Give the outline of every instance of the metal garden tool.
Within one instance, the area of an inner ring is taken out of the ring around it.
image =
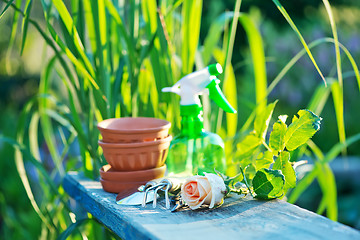
[[[165,205],[166,209],[170,209],[170,202],[169,193],[173,194],[177,195],[176,194],[180,192],[182,183],[184,182],[184,178],[166,178],[155,184],[150,184],[153,186],[146,188],[144,196],[142,203],[142,207],[145,207],[147,202],[149,202],[148,199],[148,195],[150,195],[150,199],[153,199],[153,208],[156,208],[157,204],[157,200],[158,192],[160,191],[164,192],[165,198]]]
[[[143,202],[144,197],[147,189],[152,187],[157,184],[159,184],[160,180],[157,181],[155,180],[148,182],[144,185],[141,186],[136,190],[127,191],[119,193],[116,198],[116,203],[120,205],[141,205]],[[150,196],[150,197],[146,199],[146,203],[150,203],[148,202],[154,201],[154,197],[156,196],[155,200],[159,196],[153,195]]]

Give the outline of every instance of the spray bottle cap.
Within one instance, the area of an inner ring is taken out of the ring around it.
[[[218,83],[221,81],[215,77],[223,72],[221,65],[218,63],[210,65],[203,69],[189,74],[185,76],[181,79],[175,84],[171,87],[163,88],[162,91],[165,92],[172,92],[178,94],[181,98],[180,105],[184,106],[191,105],[196,105],[201,106],[199,96],[208,90],[210,98],[215,101],[217,105],[227,112],[232,113],[236,113],[236,111],[230,104],[226,99],[224,95],[218,85]]]

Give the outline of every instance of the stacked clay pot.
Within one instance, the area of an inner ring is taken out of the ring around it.
[[[117,118],[107,119],[97,124],[103,138],[97,143],[102,147],[104,156],[106,160],[109,164],[104,166],[100,169],[101,183],[105,191],[117,193],[134,189],[134,192],[140,186],[153,179],[160,178],[164,176],[166,169],[165,162],[172,137],[168,133],[171,124],[167,121],[159,119],[153,118],[137,117],[139,118]]]

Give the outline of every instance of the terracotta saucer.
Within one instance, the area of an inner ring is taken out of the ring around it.
[[[104,166],[100,169],[100,175],[103,180],[115,181],[122,182],[137,182],[150,181],[150,180],[164,177],[164,176],[166,169],[166,165],[164,165],[158,168],[148,169],[149,170],[131,171],[117,171],[110,166],[109,164]]]
[[[147,181],[141,182],[123,182],[111,181],[100,179],[101,184],[104,190],[105,191],[113,193],[119,193],[132,190],[135,192],[139,186],[146,184]]]

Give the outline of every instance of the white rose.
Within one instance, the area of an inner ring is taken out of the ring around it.
[[[186,180],[181,189],[181,196],[182,198],[190,208],[194,210],[205,204],[209,205],[209,208],[213,208],[216,205],[220,204],[223,200],[223,198],[226,192],[226,187],[222,178],[216,174],[208,173],[204,173],[205,176],[193,176],[187,179]]]

